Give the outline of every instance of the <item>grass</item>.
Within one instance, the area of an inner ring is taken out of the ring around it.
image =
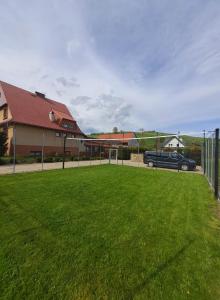
[[[0,183],[0,299],[170,299],[220,299],[220,223],[217,217],[217,206],[205,178],[195,174],[141,169],[123,166],[97,166],[81,168],[35,173],[1,176]]]

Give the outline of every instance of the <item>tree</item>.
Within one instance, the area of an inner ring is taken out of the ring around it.
[[[4,131],[0,131],[0,157],[5,155],[7,148],[7,135]]]
[[[113,127],[113,133],[118,133],[118,128],[117,127]]]

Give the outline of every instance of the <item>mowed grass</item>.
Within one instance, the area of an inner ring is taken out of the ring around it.
[[[220,223],[218,219],[218,208],[204,176],[190,173],[182,173],[107,165],[36,173],[4,176],[0,178],[0,299],[176,299],[220,299]]]

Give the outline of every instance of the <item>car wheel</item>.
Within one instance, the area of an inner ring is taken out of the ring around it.
[[[186,171],[188,171],[189,168],[187,164],[186,166],[185,164],[181,166],[181,170]]]
[[[154,166],[153,162],[149,162],[148,165],[149,167],[153,167]]]

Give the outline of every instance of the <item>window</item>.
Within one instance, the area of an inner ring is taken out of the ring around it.
[[[171,157],[176,159],[177,157],[178,159],[178,154],[177,153],[173,153],[172,152]]]
[[[61,125],[65,128],[73,129],[74,125],[73,127],[73,124],[69,123],[64,123]]]
[[[62,127],[70,129],[76,129],[76,122],[69,122],[65,121],[62,123]]]
[[[42,152],[40,151],[30,151],[30,155],[34,157],[40,157],[42,154]]]
[[[57,132],[56,133],[56,137],[61,137],[61,133]]]
[[[7,119],[8,117],[8,112],[7,108],[4,108],[3,111],[3,119]]]

